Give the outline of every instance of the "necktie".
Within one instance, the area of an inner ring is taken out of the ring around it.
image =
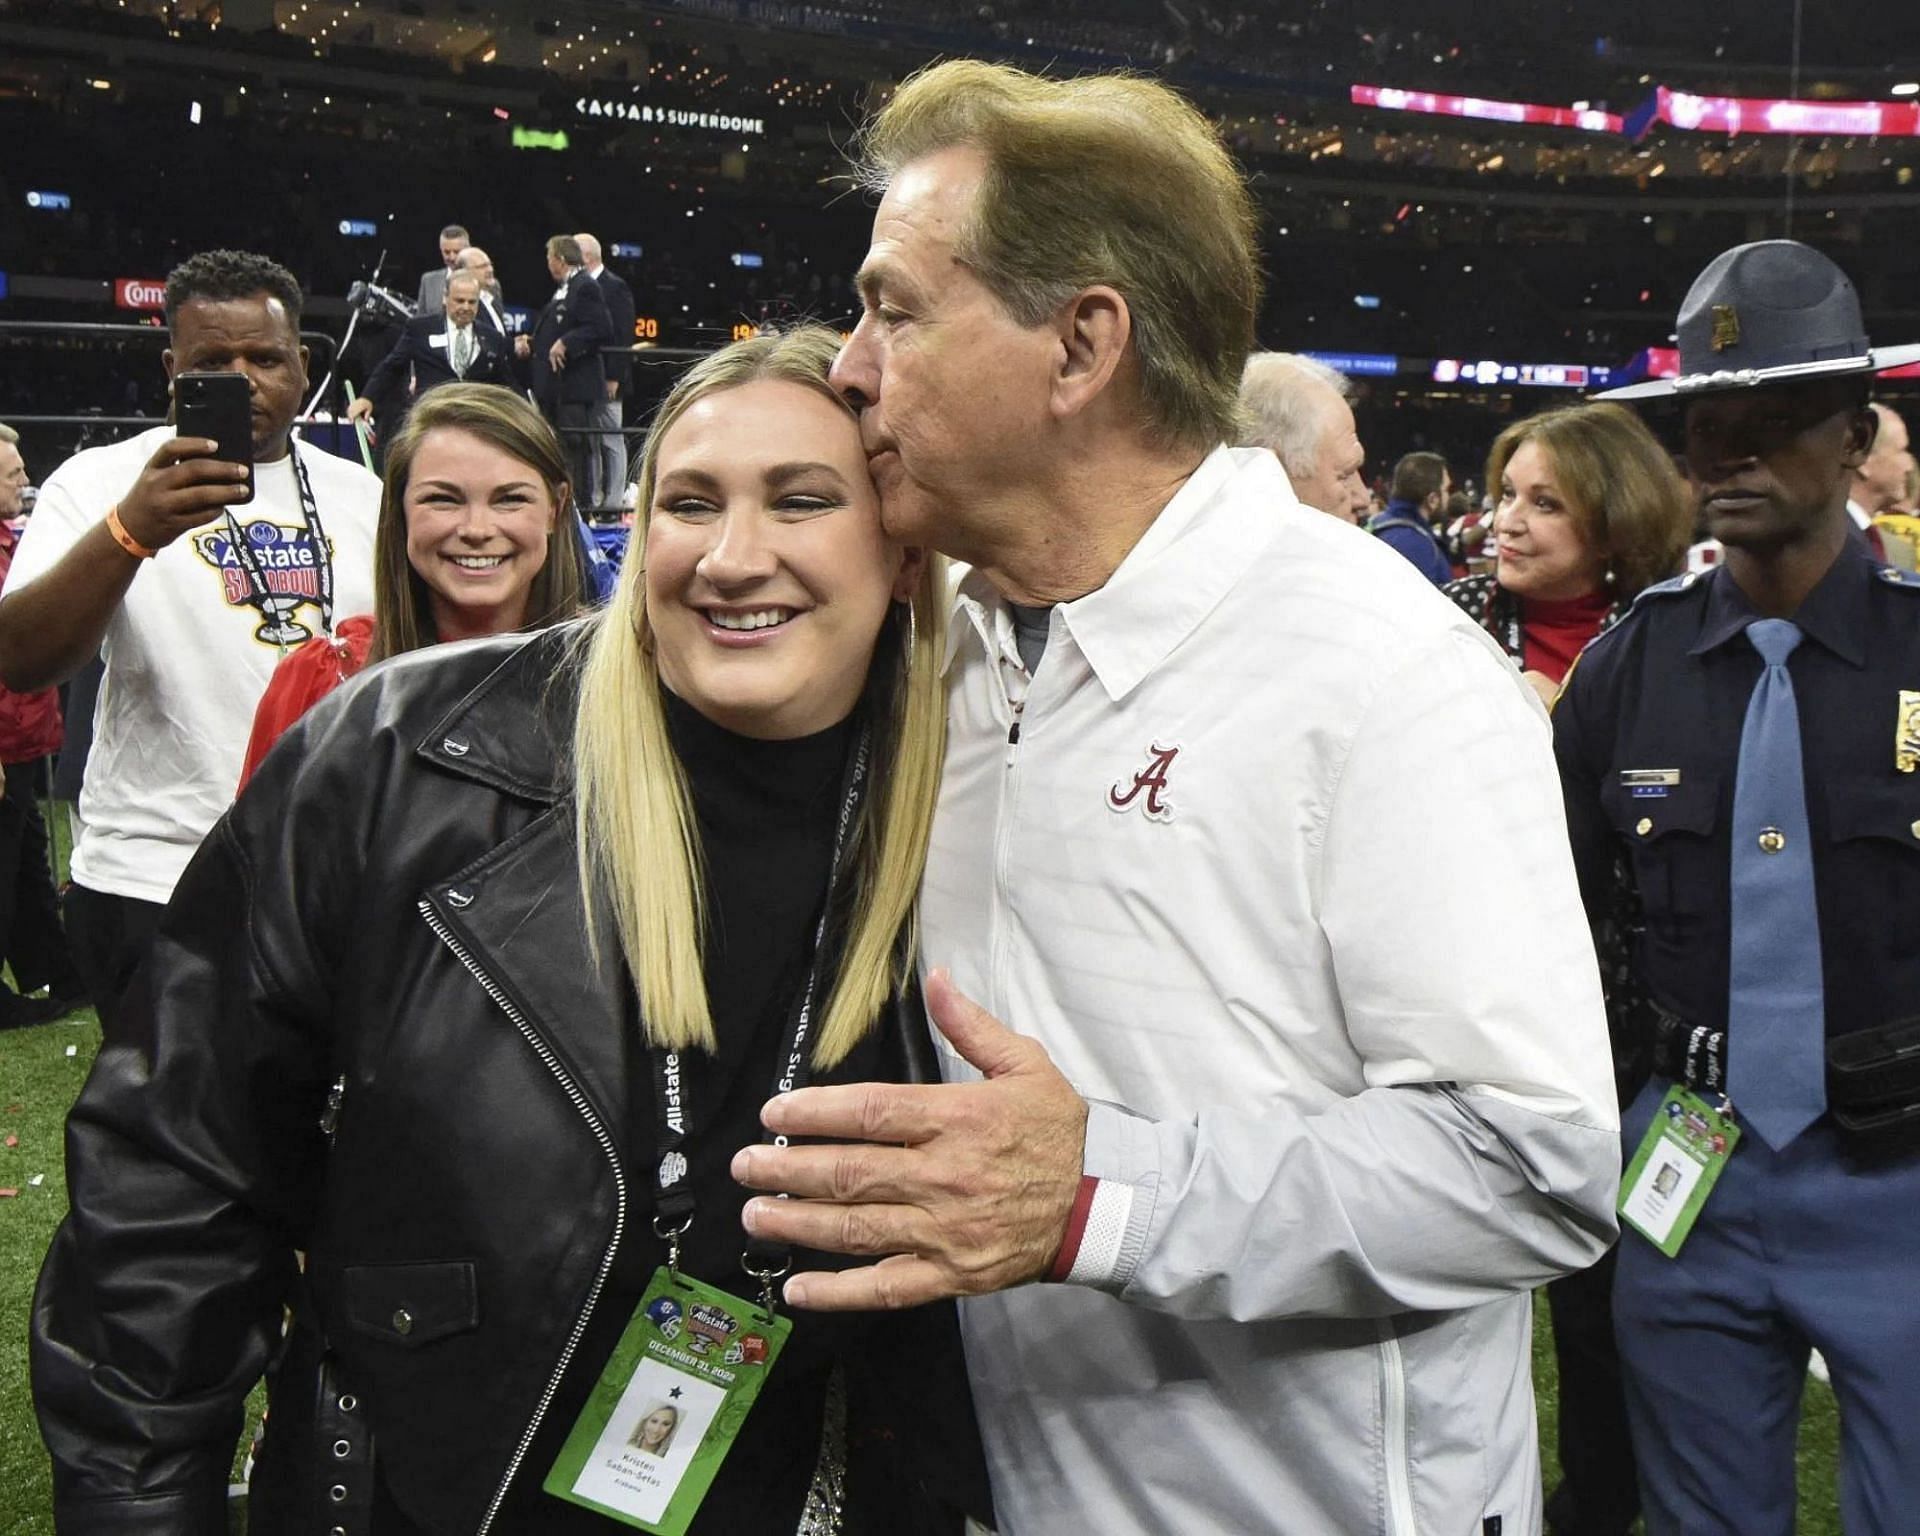
[[[455,373],[464,380],[472,361],[472,334],[471,327],[460,327],[455,330],[453,349],[454,355],[453,360]]]
[[[1753,622],[1745,632],[1767,666],[1751,694],[1743,727],[1734,797],[1731,868],[1731,953],[1728,1031],[1730,1097],[1740,1118],[1773,1149],[1784,1148],[1824,1112],[1824,984],[1797,707],[1786,660],[1804,636],[1787,620],[1769,619]]]

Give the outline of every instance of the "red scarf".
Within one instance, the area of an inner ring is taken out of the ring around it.
[[[1541,672],[1558,684],[1582,648],[1594,637],[1614,603],[1611,594],[1604,589],[1574,599],[1555,601],[1522,599],[1521,608],[1524,670]]]

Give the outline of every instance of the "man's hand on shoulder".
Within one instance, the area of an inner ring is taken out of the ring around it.
[[[788,1303],[825,1311],[889,1309],[1005,1289],[1045,1276],[1064,1239],[1082,1175],[1087,1106],[1037,1042],[1013,1032],[958,990],[943,970],[929,976],[925,996],[931,1019],[961,1055],[986,1076],[981,1082],[925,1085],[872,1083],[805,1088],[770,1100],[761,1116],[767,1128],[790,1138],[823,1138],[838,1145],[749,1147],[733,1159],[733,1177],[750,1188],[794,1197],[749,1200],[742,1217],[748,1231],[760,1239],[836,1253],[878,1257],[878,1263],[837,1273],[802,1273],[786,1281]]]
[[[158,551],[193,529],[210,521],[246,496],[246,465],[206,456],[217,449],[209,439],[175,437],[162,442],[118,505],[118,518],[130,537],[148,549]]]

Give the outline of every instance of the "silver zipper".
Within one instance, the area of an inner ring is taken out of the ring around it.
[[[417,906],[429,927],[516,1027],[586,1121],[610,1165],[616,1188],[616,1217],[612,1236],[585,1304],[537,1406],[479,1526],[475,1536],[486,1536],[540,1427],[590,1321],[623,1235],[626,1212],[626,1181],[612,1140],[586,1099],[553,1053],[507,996],[477,964],[433,910],[431,903],[423,898]]]

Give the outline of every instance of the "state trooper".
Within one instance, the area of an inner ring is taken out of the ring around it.
[[[1842,1414],[1841,1506],[1848,1536],[1911,1531],[1920,1488],[1920,1050],[1920,952],[1901,922],[1920,902],[1920,589],[1912,575],[1876,564],[1847,516],[1847,492],[1877,430],[1867,397],[1874,373],[1920,356],[1920,346],[1872,348],[1852,285],[1831,259],[1796,241],[1744,244],[1717,257],[1693,284],[1679,315],[1680,377],[1611,392],[1617,398],[1664,396],[1683,410],[1685,455],[1709,529],[1727,550],[1721,567],[1653,588],[1580,658],[1555,709],[1555,736],[1581,887],[1602,946],[1618,1055],[1651,1074],[1623,1119],[1622,1234],[1612,1306],[1649,1536],[1791,1533],[1795,1520],[1795,1430],[1810,1347],[1826,1356]]]

